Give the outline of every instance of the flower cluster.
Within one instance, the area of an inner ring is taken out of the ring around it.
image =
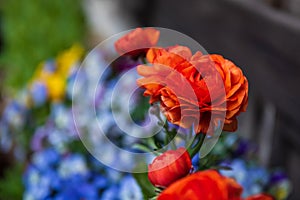
[[[73,85],[77,76],[81,76],[78,71],[80,57],[83,51],[77,45],[59,55],[56,60],[46,62],[38,68],[28,87],[24,89],[16,99],[11,101],[6,107],[0,123],[1,133],[1,149],[8,151],[14,146],[16,158],[23,162],[30,154],[30,160],[25,160],[26,164],[23,179],[25,189],[23,199],[131,199],[142,200],[142,193],[132,175],[127,173],[118,172],[100,163],[89,155],[78,136],[71,107],[69,101],[73,91]],[[132,138],[124,137],[118,129],[114,128],[113,117],[106,106],[110,104],[109,99],[101,97],[106,94],[111,94],[116,80],[110,76],[104,85],[99,85],[97,96],[95,100],[86,96],[75,96],[78,98],[85,99],[87,103],[94,102],[98,114],[102,119],[101,124],[104,129],[112,129],[109,137],[121,146],[136,142]],[[106,161],[110,163],[116,163],[121,160],[128,163],[133,163],[129,158],[117,154],[107,146]],[[88,132],[94,133],[97,121],[91,112],[86,112],[80,117],[87,122]],[[107,65],[101,52],[94,52],[93,57],[99,67]],[[84,71],[90,81],[98,78],[92,76],[94,71]],[[101,142],[101,138],[95,139],[95,135],[89,134],[90,140]],[[35,84],[43,84],[42,90],[35,90]],[[21,143],[19,136],[28,139],[27,144]],[[113,105],[122,107],[122,98]],[[63,88],[54,80],[63,83]],[[84,78],[76,81],[84,83]],[[131,84],[135,86],[135,79]],[[98,147],[97,151],[104,151]],[[14,141],[19,143],[13,146]],[[123,109],[118,113],[122,115]]]
[[[237,118],[240,113],[246,111],[248,100],[248,82],[241,69],[231,61],[221,56],[198,51],[194,53],[186,46],[177,45],[164,47],[158,46],[161,35],[160,31],[153,28],[137,28],[115,42],[115,51],[121,56],[111,62],[107,52],[97,49],[91,52],[81,68],[79,62],[83,52],[82,48],[76,45],[61,54],[54,60],[42,63],[24,91],[6,106],[0,122],[0,130],[1,148],[7,151],[14,147],[16,156],[25,162],[23,178],[24,190],[23,199],[122,199],[126,200],[155,199],[162,200],[166,199],[259,200],[286,199],[290,191],[290,183],[285,174],[279,170],[269,171],[256,164],[254,157],[256,149],[254,145],[234,134],[223,134],[211,152],[204,158],[201,152],[202,147],[215,142],[218,137],[217,130],[234,131],[238,128]],[[120,172],[113,169],[121,165],[125,169],[132,169],[140,164],[147,169],[147,173],[135,174]],[[152,152],[141,162],[137,162],[125,152],[137,153]],[[29,140],[20,146],[21,140],[15,136],[23,135]],[[124,150],[124,154],[117,151],[114,146]],[[130,103],[130,109],[124,106],[124,102]],[[124,76],[128,73],[133,72],[134,76]],[[122,87],[117,89],[121,81]]]
[[[149,165],[148,177],[152,184],[158,187],[166,188],[158,197],[158,199],[175,199],[180,197],[184,199],[227,199],[231,200],[236,199],[242,199],[243,187],[237,182],[240,180],[233,176],[224,176],[214,170],[207,170],[195,172],[190,175],[191,166],[191,160],[188,153],[182,148],[176,151],[170,150],[155,158],[152,164]],[[258,198],[268,200],[272,200],[272,196],[261,194],[260,195],[247,197],[248,200]],[[231,175],[236,175],[244,171],[230,171]],[[255,170],[254,173],[259,176],[259,170]],[[249,189],[253,185],[244,185]]]
[[[166,199],[214,199],[235,200],[239,199],[254,200],[273,200],[273,196],[263,193],[262,187],[268,183],[264,180],[259,188],[256,183],[264,179],[265,171],[258,168],[253,169],[244,167],[243,170],[236,170],[238,160],[232,160],[229,166],[222,166],[221,161],[213,163],[220,165],[215,169],[209,169],[213,167],[211,159],[209,164],[203,162],[205,158],[199,159],[199,152],[206,138],[213,138],[218,136],[214,134],[217,129],[231,132],[236,131],[238,126],[237,117],[241,112],[245,112],[248,104],[248,82],[241,69],[232,62],[220,55],[208,54],[198,51],[194,53],[186,46],[175,45],[166,47],[156,46],[159,39],[159,33],[151,28],[140,29],[140,27],[119,39],[115,44],[116,51],[123,57],[142,58],[144,64],[137,66],[137,71],[142,77],[137,80],[137,84],[144,89],[144,96],[149,96],[151,105],[158,103],[167,120],[165,124],[161,119],[161,123],[164,127],[165,141],[156,138],[154,150],[171,143],[172,150],[167,150],[156,157],[148,167],[148,179],[156,189],[157,194],[153,197],[159,200]],[[177,146],[176,140],[180,138],[187,138],[188,132],[195,132],[192,143],[185,144],[186,148]],[[252,176],[253,180],[246,183],[239,175],[244,169],[250,174],[251,170],[256,176]]]
[[[43,119],[48,117],[50,107],[56,108],[63,107],[58,105],[63,105],[65,98],[68,94],[68,85],[79,64],[80,59],[83,53],[83,49],[79,45],[75,45],[58,55],[56,59],[50,59],[40,64],[25,89],[18,93],[15,98],[9,99],[0,120],[0,127],[1,149],[8,152],[12,147],[12,143],[17,143],[17,148],[24,148],[20,143],[18,135],[24,135],[24,133],[30,132],[28,136],[30,138],[32,134],[30,129],[36,129],[36,126],[41,124],[40,122],[44,123]],[[20,158],[24,158],[25,154],[18,153]],[[24,149],[23,150],[17,152],[24,152]],[[40,121],[39,123],[35,121]]]
[[[271,194],[277,199],[286,199],[290,191],[290,183],[285,174],[281,170],[276,170],[269,172],[264,168],[259,166],[254,163],[249,163],[249,161],[237,158],[226,162],[221,164],[221,166],[229,166],[231,170],[220,170],[220,173],[225,176],[233,178],[244,188],[243,195],[244,197],[266,191]]]
[[[29,86],[32,99],[33,103],[38,105],[49,99],[49,100],[54,101],[60,101],[64,98],[67,84],[67,79],[70,75],[74,69],[78,65],[82,55],[83,55],[83,49],[78,45],[74,45],[69,49],[62,53],[54,60],[49,60],[39,65],[35,73]]]
[[[105,167],[97,161],[90,157],[86,157],[81,154],[75,153],[61,154],[54,149],[48,148],[34,153],[32,157],[32,162],[28,165],[23,178],[25,187],[24,199],[91,199],[120,199],[125,200],[138,199],[142,199],[142,194],[135,180],[129,175],[125,175]]]

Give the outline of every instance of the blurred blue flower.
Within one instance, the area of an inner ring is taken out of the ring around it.
[[[104,176],[94,173],[96,174],[92,174],[90,175],[94,177],[94,182],[93,180],[94,186],[98,189],[96,190],[103,189],[108,185],[108,181],[107,178],[104,177]]]
[[[3,122],[10,126],[15,127],[13,128],[19,129],[22,127],[25,122],[26,109],[25,106],[20,104],[16,101],[11,101],[5,108],[3,112],[2,118]]]
[[[33,156],[32,159],[32,164],[34,164],[39,170],[44,171],[48,169],[49,168],[53,168],[54,165],[57,164],[60,158],[59,155],[54,149],[49,148],[44,150],[36,152]]]
[[[11,134],[10,134],[7,126],[1,121],[0,122],[0,150],[4,152],[8,152],[11,148],[13,143],[12,139],[13,139]]]
[[[42,69],[44,72],[51,73],[55,72],[56,68],[55,60],[54,59],[50,59],[46,61],[45,62],[43,66],[43,69]]]
[[[24,195],[24,199],[45,199],[51,194],[52,188],[56,188],[60,187],[59,182],[59,180],[56,172],[51,170],[51,169],[43,173],[33,166],[29,166],[25,174],[24,179],[25,191]]]
[[[230,167],[233,170],[220,170],[220,173],[224,175],[225,176],[233,178],[240,184],[241,184],[244,189],[243,192],[243,197],[245,197],[259,193],[263,192],[263,190],[269,179],[269,175],[265,169],[260,167],[256,165],[252,165],[248,164],[245,160],[239,159],[234,159],[234,160],[221,164],[221,165]]]
[[[143,198],[143,196],[140,188],[133,177],[128,175],[129,176],[124,177],[121,182],[120,186],[120,190],[119,195],[120,193],[120,199],[125,200],[142,200]]]
[[[40,106],[46,102],[48,95],[47,88],[45,84],[39,81],[35,81],[32,85],[30,89],[30,92],[33,102],[36,106]]]
[[[70,177],[74,175],[87,175],[88,171],[88,170],[85,159],[82,155],[78,154],[70,154],[59,163],[58,169],[58,173],[59,173],[61,177],[66,178]]]
[[[34,153],[32,157],[32,161],[28,166],[24,174],[23,179],[25,190],[23,198],[26,199],[79,199],[77,200],[84,199],[90,200],[99,199],[103,193],[107,197],[111,196],[112,189],[114,188],[118,189],[122,174],[116,171],[104,167],[102,164],[98,163],[98,168],[95,172],[92,165],[87,165],[86,159],[92,163],[92,159],[87,159],[83,154],[75,153],[77,154],[70,153],[63,155],[53,148],[48,148]],[[101,175],[101,170],[105,174]],[[118,194],[119,192],[113,194]]]
[[[112,185],[112,186],[108,188],[108,189],[103,192],[102,197],[101,199],[104,200],[120,200],[119,197],[119,187],[116,185]]]
[[[63,185],[59,188],[59,192],[55,199],[63,199],[61,200],[68,199],[79,199],[77,200],[84,199],[97,199],[98,195],[98,191],[96,187],[96,186],[91,183],[88,183],[86,177],[83,176],[79,174],[77,174],[62,180]]]
[[[111,182],[114,183],[119,183],[122,177],[122,173],[114,169],[107,167],[106,170],[106,175]]]
[[[244,181],[244,180],[248,178],[246,172],[246,164],[243,160],[237,159],[225,164],[220,164],[223,165],[228,166],[233,170],[222,170],[220,171],[223,175],[234,178],[240,183]]]
[[[192,159],[192,163],[194,171],[197,171],[199,168],[200,154],[201,153],[197,153]]]

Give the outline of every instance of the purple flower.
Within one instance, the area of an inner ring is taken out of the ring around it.
[[[277,183],[288,179],[287,175],[282,171],[278,170],[274,172],[271,174],[270,180],[270,184],[277,184]]]
[[[135,67],[138,65],[139,65],[143,63],[139,60],[135,60],[133,59],[129,56],[121,56],[115,60],[112,64],[113,69],[116,73],[120,73],[126,71]]]
[[[252,143],[244,139],[239,139],[237,142],[237,147],[233,153],[234,155],[232,156],[237,157],[239,157],[246,156],[253,153],[257,150],[257,147]]]
[[[51,131],[51,128],[46,125],[45,127],[41,127],[37,128],[31,140],[31,149],[34,151],[38,151],[42,149],[43,147],[43,140],[49,135],[49,131]]]

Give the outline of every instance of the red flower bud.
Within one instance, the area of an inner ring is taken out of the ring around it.
[[[130,32],[115,42],[115,47],[117,52],[121,55],[125,54],[130,56],[137,57],[143,54],[146,54],[147,50],[151,47],[155,46],[157,43],[159,39],[160,32],[157,30],[153,28],[147,28],[141,29],[143,28],[138,28]]]
[[[192,167],[191,159],[188,153],[185,148],[182,147],[176,150],[170,150],[155,158],[153,162],[148,167],[148,177],[151,183],[155,186],[167,187],[168,186],[172,183],[181,178],[187,175],[190,171]]]

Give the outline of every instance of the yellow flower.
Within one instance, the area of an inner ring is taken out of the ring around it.
[[[69,72],[71,67],[79,61],[82,56],[84,52],[84,50],[80,45],[76,44],[69,49],[63,52],[57,57],[56,61],[58,73],[59,73],[64,76],[67,76]]]
[[[66,85],[66,78],[58,74],[52,74],[50,77],[49,75],[45,81],[45,82],[49,97],[50,100],[54,101],[58,101],[64,98]]]
[[[64,98],[67,81],[68,76],[72,67],[78,62],[79,62],[84,52],[83,48],[79,45],[75,43],[70,49],[66,50],[59,54],[53,64],[53,71],[49,70],[45,70],[45,66],[48,62],[41,62],[38,66],[28,86],[31,87],[35,81],[40,81],[46,85],[48,95],[48,99],[52,101],[59,101]]]

